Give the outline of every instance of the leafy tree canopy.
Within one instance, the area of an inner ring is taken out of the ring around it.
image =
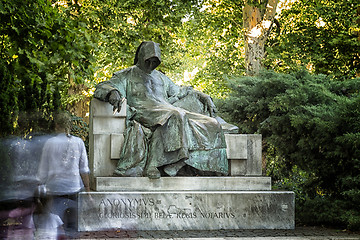
[[[296,1],[288,8],[283,10],[278,18],[280,25],[279,34],[273,31],[272,39],[268,42],[268,46],[267,50],[268,54],[265,64],[268,68],[272,68],[281,71],[290,72],[305,67],[313,73],[331,74],[340,77],[348,75],[354,77],[360,70],[360,43],[359,39],[360,21],[360,16],[359,11],[360,5],[357,0],[325,1],[307,0],[309,1]]]
[[[187,63],[182,66],[186,69],[193,70],[194,77],[186,79],[187,83],[215,97],[223,97],[226,93],[226,76],[231,75],[240,75],[244,74],[244,52],[242,18],[242,13],[243,1],[236,1],[222,0],[220,1],[208,0],[203,2],[202,8],[191,18],[184,22],[183,27],[183,34],[180,39],[181,46],[186,55],[187,62],[194,64],[192,66]]]
[[[0,126],[2,134],[11,133],[14,127],[13,123],[16,112],[23,111],[29,112],[38,111],[45,113],[61,108],[61,95],[66,96],[70,82],[81,83],[91,76],[91,66],[93,58],[91,51],[93,47],[93,42],[88,30],[86,22],[77,16],[77,9],[72,7],[63,7],[59,5],[53,5],[48,0],[26,1],[12,0],[0,2],[0,12],[1,22],[0,29],[1,81],[0,110],[1,122]]]

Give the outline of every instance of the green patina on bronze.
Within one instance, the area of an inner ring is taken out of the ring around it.
[[[175,176],[182,167],[187,165],[204,172],[218,173],[228,175],[228,162],[226,156],[226,145],[221,124],[216,120],[215,115],[216,110],[211,98],[207,95],[191,88],[175,85],[166,75],[154,69],[161,63],[159,44],[152,42],[143,42],[137,50],[133,67],[116,72],[110,80],[97,85],[94,97],[103,101],[107,101],[114,106],[114,110],[120,108],[123,99],[127,98],[127,127],[124,144],[115,174],[122,176],[147,176],[153,178],[161,177],[158,168],[162,168],[164,172],[171,176]]]

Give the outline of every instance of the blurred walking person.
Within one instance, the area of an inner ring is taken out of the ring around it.
[[[52,205],[48,202],[52,200],[46,193],[46,189],[41,186],[35,192],[34,200],[36,208],[35,209],[33,217],[36,230],[34,235],[36,240],[55,240],[66,239],[65,233],[63,227],[63,223],[59,216],[51,212],[52,211],[48,208]]]
[[[71,118],[67,113],[63,112],[54,115],[55,131],[57,135],[47,140],[44,146],[41,157],[38,173],[38,177],[41,183],[45,185],[47,194],[52,197],[50,211],[60,217],[64,224],[64,228],[67,234],[71,236],[77,232],[77,198],[78,192],[85,188],[86,191],[90,191],[89,184],[89,173],[88,160],[84,142],[81,138],[69,134],[71,123]]]

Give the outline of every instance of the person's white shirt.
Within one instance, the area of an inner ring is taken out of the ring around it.
[[[53,195],[61,195],[72,194],[80,191],[84,187],[80,174],[89,173],[88,160],[85,146],[83,141],[81,138],[65,134],[59,134],[47,140],[43,148],[39,167],[38,176],[41,183],[46,185],[47,193]]]

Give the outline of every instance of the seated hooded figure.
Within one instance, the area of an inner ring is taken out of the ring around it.
[[[181,87],[172,82],[168,77],[155,69],[161,62],[159,44],[150,41],[141,43],[137,50],[133,66],[115,73],[110,80],[101,83],[96,86],[94,97],[100,100],[108,102],[119,111],[123,100],[127,99],[127,125],[125,135],[125,140],[115,174],[121,176],[147,176],[151,178],[158,178],[165,173],[170,176],[178,175],[179,170],[185,166],[190,169],[194,168],[199,172],[207,174],[228,175],[228,164],[226,156],[226,146],[223,129],[215,116],[216,109],[210,97],[189,87]]]

